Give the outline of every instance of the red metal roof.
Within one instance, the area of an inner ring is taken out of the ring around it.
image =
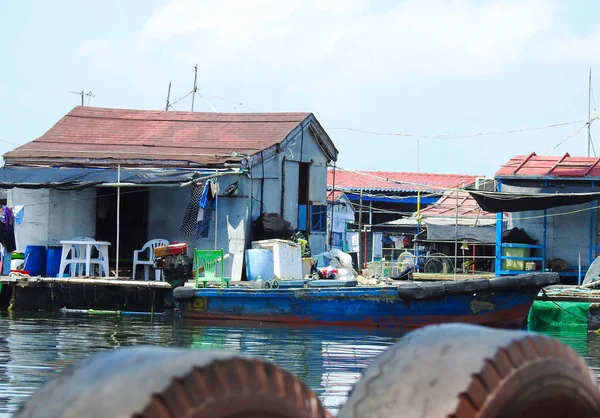
[[[460,187],[465,187],[475,182],[476,178],[482,176],[453,174],[414,173],[404,172],[362,171],[353,171],[337,169],[335,175],[335,190],[353,190],[401,192],[412,192],[417,190],[443,193],[445,189]],[[328,187],[333,187],[333,170],[328,170]]]
[[[431,218],[438,217],[447,217],[451,218],[456,217],[458,202],[458,218],[493,219],[497,216],[495,213],[486,212],[482,210],[476,201],[471,196],[468,192],[462,191],[457,191],[448,190],[444,194],[437,202],[421,210],[422,216]]]
[[[78,106],[73,109],[42,136],[3,155],[6,164],[19,164],[23,165],[39,163],[51,165],[55,163],[96,164],[118,160],[123,164],[139,164],[140,160],[156,162],[160,165],[186,166],[190,165],[220,165],[229,161],[239,161],[239,157],[231,157],[234,152],[251,155],[282,142],[292,131],[309,118],[317,123],[311,113],[214,113],[130,110],[87,107]]]
[[[496,177],[568,177],[572,178],[591,177],[600,177],[600,158],[594,157],[571,157],[568,153],[561,156],[539,156],[534,153],[513,157],[496,172]]]

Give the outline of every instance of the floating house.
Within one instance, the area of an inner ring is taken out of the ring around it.
[[[355,223],[347,223],[345,235],[348,251],[357,253],[362,265],[367,262],[380,260],[385,257],[389,257],[405,245],[395,242],[392,237],[405,236],[411,241],[420,233],[416,219],[408,220],[400,218],[410,218],[418,209],[418,205],[422,209],[437,202],[447,190],[483,184],[483,177],[474,175],[368,171],[330,169],[328,173],[328,190],[342,192],[352,204],[356,215]],[[397,225],[387,224],[396,220]],[[381,227],[387,225],[391,228]],[[371,227],[378,224],[377,228]],[[359,220],[361,227],[359,231]]]
[[[331,235],[331,247],[347,252],[357,252],[358,236],[357,232],[352,232],[352,226],[355,221],[355,215],[356,211],[345,193],[334,191],[328,191],[329,198],[328,199],[329,208],[327,213],[328,225],[328,230]]]
[[[599,254],[598,200],[600,200],[600,159],[595,157],[572,157],[568,153],[561,156],[543,156],[532,153],[528,155],[514,156],[495,173],[497,192],[471,192],[483,209],[497,213],[496,246],[496,260],[495,271],[497,275],[520,273],[526,270],[544,270],[549,267],[558,271],[566,281],[575,281],[583,275],[590,264]],[[518,228],[522,239],[516,240],[507,235],[512,228]],[[507,217],[502,212],[509,213],[508,222],[501,222]]]
[[[463,273],[471,272],[492,271],[494,267],[495,247],[496,214],[483,211],[473,197],[467,192],[463,190],[447,190],[437,202],[408,218],[403,218],[377,225],[372,226],[375,240],[380,239],[394,242],[394,248],[382,251],[383,259],[388,260],[395,260],[405,251],[414,252],[416,247],[419,258],[420,268],[424,267],[428,260],[428,255],[437,254],[437,258],[443,258],[443,263],[449,264],[446,268],[447,272],[453,272],[455,265]],[[421,232],[414,240],[416,241],[406,248],[403,242],[410,233],[419,227]],[[431,266],[442,266],[441,262],[431,263]],[[432,273],[439,272],[432,268],[427,272]],[[483,189],[484,183],[480,182],[477,186]],[[451,257],[446,258],[441,255]]]
[[[77,106],[40,137],[3,155],[6,164],[0,171],[0,188],[9,189],[8,205],[25,205],[23,222],[15,227],[18,250],[32,244],[55,246],[62,240],[78,236],[88,236],[111,242],[109,259],[114,266],[118,239],[121,265],[130,261],[134,250],[139,249],[150,239],[161,238],[188,244],[188,250],[224,248],[226,255],[226,275],[236,281],[242,277],[244,249],[249,247],[252,234],[252,220],[265,212],[279,213],[295,227],[304,232],[313,251],[324,251],[326,246],[327,165],[337,159],[338,150],[312,113],[205,113],[114,109]],[[197,203],[198,189],[210,180],[217,197],[211,219],[202,231],[196,230],[196,219],[188,219],[185,226],[186,208]]]

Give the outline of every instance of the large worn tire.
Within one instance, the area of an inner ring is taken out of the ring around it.
[[[94,418],[117,417],[153,418],[200,418],[247,417],[326,418],[330,416],[316,395],[294,376],[272,364],[226,352],[151,347],[107,351],[83,360],[40,388],[17,414],[16,418],[70,418],[81,417]]]
[[[438,299],[445,297],[446,293],[443,283],[424,283],[420,284],[413,283],[409,284],[405,284],[398,286],[398,297],[404,300],[415,300]]]
[[[490,290],[490,279],[466,279],[464,280],[458,280],[445,282],[443,283],[447,294],[470,293],[486,291]]]
[[[560,278],[558,273],[548,272],[541,272],[539,273],[529,273],[516,276],[506,276],[493,278],[489,281],[491,290],[494,291],[510,290],[514,291],[526,288],[538,287],[542,287],[560,283]]]
[[[386,351],[366,369],[361,380],[357,383],[337,418],[399,417],[458,418],[543,418],[573,417],[588,418],[600,416],[600,392],[594,375],[579,356],[570,348],[551,338],[520,331],[504,331],[463,324],[431,326],[410,333]]]

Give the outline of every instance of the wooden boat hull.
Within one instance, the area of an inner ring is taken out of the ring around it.
[[[515,281],[514,290],[489,287],[494,279],[481,279],[477,282],[483,290],[474,291],[468,285],[454,289],[451,284],[415,285],[415,293],[406,286],[335,288],[257,289],[244,287],[232,288],[175,288],[174,297],[183,316],[188,318],[244,320],[301,324],[320,324],[324,325],[393,328],[415,328],[437,323],[460,322],[501,327],[519,327],[525,324],[528,312],[543,283],[536,282],[526,283]]]

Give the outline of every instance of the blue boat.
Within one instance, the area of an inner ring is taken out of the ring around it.
[[[183,317],[206,319],[221,319],[302,324],[394,328],[415,328],[437,323],[460,322],[502,327],[520,327],[524,324],[533,301],[542,287],[558,283],[559,278],[557,273],[531,273],[521,275],[482,279],[422,283],[410,282],[387,286],[362,286],[348,287],[346,283],[331,282],[326,286],[309,282],[301,287],[283,287],[275,289],[254,288],[249,286],[214,287],[210,288],[177,287],[172,294]]]

